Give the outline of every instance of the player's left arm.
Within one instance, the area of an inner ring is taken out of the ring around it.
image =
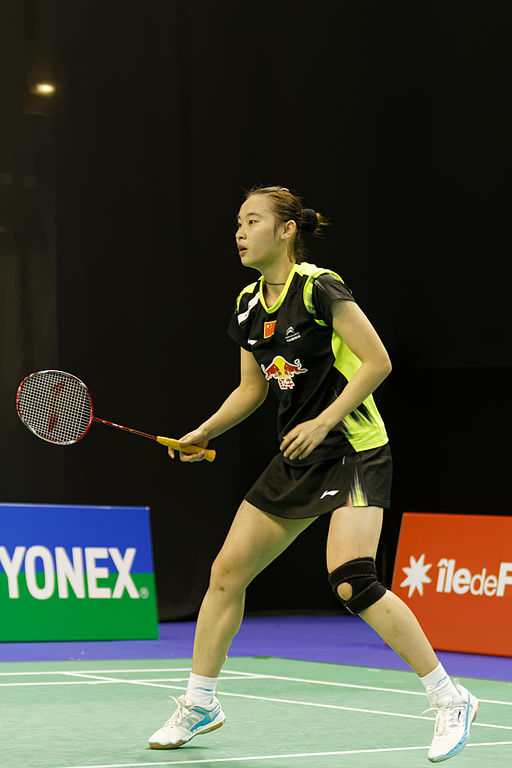
[[[361,361],[361,365],[350,381],[346,385],[336,400],[315,418],[297,425],[283,438],[280,448],[284,456],[293,459],[304,459],[323,441],[330,430],[369,396],[391,372],[391,362],[384,345],[369,320],[357,304],[352,301],[336,300],[332,306],[333,318],[332,322],[333,328],[351,350]]]

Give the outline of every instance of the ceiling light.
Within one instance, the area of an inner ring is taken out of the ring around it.
[[[49,97],[55,95],[55,86],[52,82],[44,81],[42,82],[38,82],[33,84],[30,89],[31,93],[42,96]]]

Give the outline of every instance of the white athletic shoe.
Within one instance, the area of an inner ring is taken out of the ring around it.
[[[172,749],[180,747],[198,734],[210,732],[222,726],[225,721],[225,717],[218,700],[214,697],[211,706],[207,708],[194,704],[183,695],[178,698],[172,697],[177,705],[177,709],[165,724],[149,738],[149,746],[154,749]]]
[[[431,692],[427,691],[433,709],[436,714],[435,730],[434,737],[428,755],[429,762],[440,762],[452,757],[461,751],[468,741],[471,725],[477,715],[479,708],[479,702],[477,698],[470,694],[468,690],[455,683],[456,688],[461,696],[456,699],[446,699],[435,701]]]

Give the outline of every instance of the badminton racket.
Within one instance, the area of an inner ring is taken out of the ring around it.
[[[30,374],[20,384],[17,391],[16,406],[19,417],[28,429],[39,438],[57,445],[71,445],[83,438],[88,431],[93,421],[137,435],[155,440],[161,444],[187,454],[196,454],[204,450],[206,459],[211,462],[215,457],[215,450],[202,448],[194,445],[182,446],[178,440],[146,433],[99,418],[94,415],[92,397],[86,385],[74,375],[58,370],[45,370]]]

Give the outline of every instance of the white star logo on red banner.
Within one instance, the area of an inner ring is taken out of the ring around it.
[[[426,574],[428,570],[432,567],[432,564],[425,565],[425,554],[422,554],[417,561],[411,554],[410,559],[410,567],[403,567],[402,570],[407,574],[407,578],[399,585],[403,587],[409,586],[409,599],[413,594],[416,589],[422,597],[423,595],[423,585],[432,581]]]

